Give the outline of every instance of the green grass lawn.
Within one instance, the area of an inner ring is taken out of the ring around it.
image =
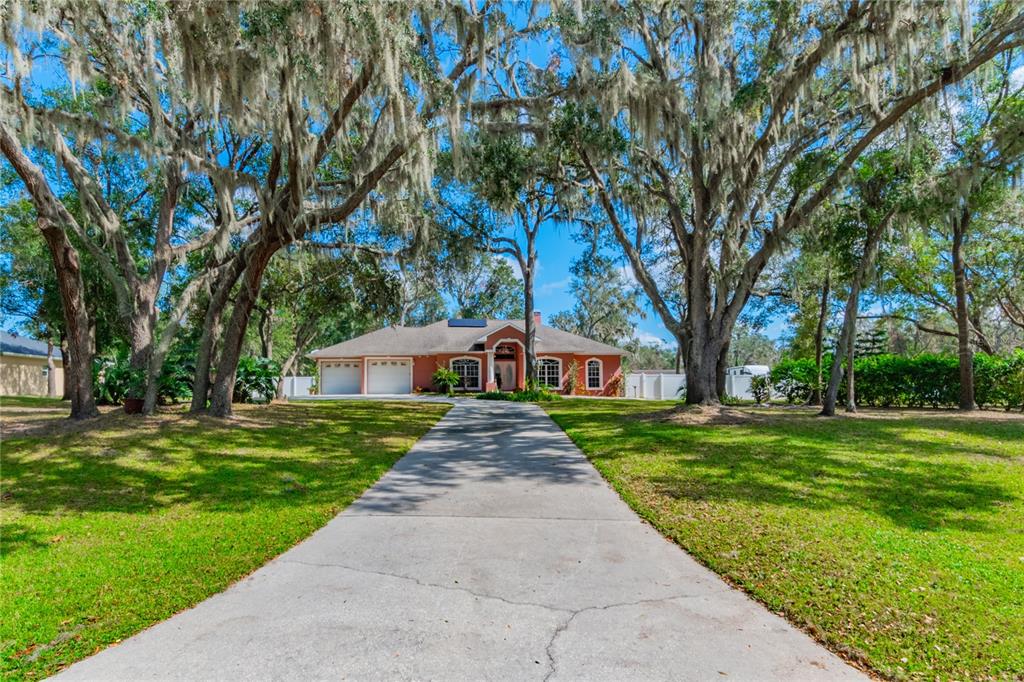
[[[58,398],[53,398],[34,396],[0,396],[0,411],[12,408],[55,408],[68,407],[69,410],[70,402],[65,402]]]
[[[171,413],[148,419],[110,412],[85,430],[56,416],[45,422],[28,420],[28,428],[2,441],[2,555],[0,559],[0,678],[39,678],[163,619],[219,591],[319,528],[372,484],[444,414],[448,405],[411,403],[319,402],[238,408],[238,418],[226,423]]]
[[[989,414],[973,418],[946,412],[871,413],[854,418],[822,419],[805,410],[743,408],[714,413],[681,411],[668,402],[568,400],[543,406],[635,510],[701,561],[834,648],[888,677],[919,679],[1024,679],[1024,418]]]

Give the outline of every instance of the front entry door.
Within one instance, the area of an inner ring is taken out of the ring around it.
[[[509,391],[516,389],[516,364],[514,360],[495,360],[495,381],[499,384],[500,390]]]

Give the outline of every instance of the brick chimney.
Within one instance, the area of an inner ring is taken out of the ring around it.
[[[533,312],[534,320],[534,325],[536,326],[540,326],[542,318],[541,317],[541,312],[536,310]]]

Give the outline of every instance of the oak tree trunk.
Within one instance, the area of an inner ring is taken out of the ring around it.
[[[93,391],[92,368],[94,349],[84,297],[84,287],[78,254],[64,231],[40,216],[38,220],[38,225],[50,251],[56,274],[64,316],[67,347],[67,355],[63,358],[65,386],[71,402],[71,419],[95,418],[99,414]]]
[[[61,400],[70,401],[71,397],[71,388],[67,373],[68,371],[68,359],[69,353],[66,340],[66,336],[63,330],[61,331],[59,347],[61,354],[64,377]]]
[[[963,244],[971,216],[969,208],[965,207],[959,219],[953,221],[952,262],[954,274],[960,386],[959,399],[959,410],[970,411],[976,409],[974,384],[973,353],[970,343],[970,323],[968,306]]]
[[[826,272],[822,289],[818,319],[815,337],[815,348],[816,382],[808,401],[808,405],[822,405],[822,386],[823,374],[822,370],[824,347],[824,334],[828,316],[830,291],[830,273]]]
[[[47,338],[47,396],[50,398],[56,398],[56,386],[55,363],[53,357],[53,351],[54,347],[52,339]]]
[[[228,269],[216,282],[206,310],[203,329],[197,353],[192,399],[190,409],[193,414],[206,409],[211,380],[210,370],[214,363],[216,342],[220,335],[222,317],[231,291],[244,269],[244,260],[240,254],[233,259]]]
[[[845,411],[849,413],[854,413],[857,411],[855,399],[856,399],[855,382],[855,354],[856,332],[856,324],[855,321],[849,337],[847,349],[847,397]]]
[[[273,342],[273,309],[269,306],[260,310],[260,316],[258,328],[262,357],[272,360]]]
[[[232,313],[224,332],[220,353],[216,368],[216,374],[210,397],[210,414],[220,417],[230,416],[237,367],[247,327],[258,296],[264,272],[271,258],[281,245],[277,242],[264,242],[259,244],[251,257],[247,261],[243,280],[232,309]]]
[[[702,334],[694,334],[690,339],[685,365],[686,385],[686,404],[715,405],[720,403],[719,382],[719,371],[722,360],[722,351],[725,345],[720,338],[708,338]]]
[[[525,346],[524,355],[525,367],[524,376],[525,384],[524,388],[529,388],[535,384],[537,379],[535,344],[536,332],[534,321],[533,263],[530,263],[524,272],[524,328]]]
[[[860,263],[853,277],[850,293],[846,306],[840,336],[835,348],[829,383],[824,397],[821,416],[834,416],[838,393],[843,374],[843,361],[845,352],[852,347],[858,313],[861,290],[876,256],[883,235],[894,215],[890,213],[874,228],[869,229]],[[853,386],[853,373],[852,352],[850,352],[850,364],[848,368],[850,376],[850,386]],[[848,398],[848,404],[853,400]]]
[[[720,400],[726,393],[726,371],[729,366],[728,356],[731,342],[727,341],[723,346],[719,354],[719,359],[716,368],[716,393]]]

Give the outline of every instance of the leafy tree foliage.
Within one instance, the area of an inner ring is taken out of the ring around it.
[[[570,291],[577,301],[571,310],[559,312],[548,320],[551,326],[612,345],[619,345],[632,336],[634,331],[633,318],[641,314],[637,292],[630,287],[621,271],[613,260],[599,252],[598,245],[594,244],[575,261],[571,267],[572,279]]]

